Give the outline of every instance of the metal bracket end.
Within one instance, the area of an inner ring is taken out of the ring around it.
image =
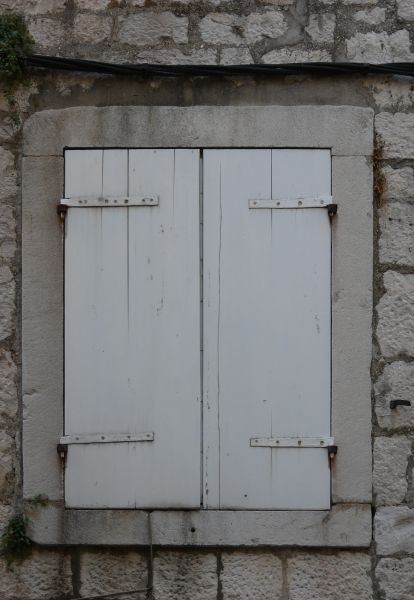
[[[332,460],[334,459],[338,451],[338,446],[336,445],[331,445],[327,447],[328,451],[329,459]]]
[[[59,216],[62,221],[65,219],[67,213],[68,207],[68,205],[62,202],[57,205],[56,209]]]
[[[332,220],[335,215],[336,217],[336,215],[338,211],[338,205],[333,203],[327,205],[328,215],[331,220]]]
[[[57,446],[57,451],[59,455],[62,460],[65,460],[67,454],[68,448],[67,444],[63,443],[58,443]]]

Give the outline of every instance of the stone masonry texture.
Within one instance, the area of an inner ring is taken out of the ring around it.
[[[22,511],[21,426],[21,215],[22,123],[36,111],[70,107],[141,104],[190,106],[197,104],[244,105],[349,105],[373,108],[375,115],[375,132],[378,157],[374,172],[381,184],[374,203],[374,301],[372,355],[373,508],[374,534],[370,549],[233,548],[155,548],[152,565],[148,548],[46,547],[34,545],[27,559],[8,565],[5,557],[0,557],[0,600],[65,600],[145,587],[153,577],[155,600],[412,600],[414,594],[414,81],[381,76],[237,78],[138,79],[100,76],[90,73],[39,71],[32,73],[30,86],[16,92],[21,126],[11,125],[8,105],[0,81],[0,536],[13,515]],[[34,40],[36,53],[124,63],[141,62],[168,64],[259,64],[326,61],[381,62],[414,61],[414,0],[59,0],[0,0],[0,13],[23,13]],[[391,401],[410,401],[411,406],[390,407]],[[128,600],[144,596],[123,596]]]

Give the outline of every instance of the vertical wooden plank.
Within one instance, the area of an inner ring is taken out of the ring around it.
[[[254,436],[299,436],[328,434],[330,430],[330,230],[326,211],[317,209],[283,210],[248,210],[248,198],[321,194],[330,192],[330,153],[314,161],[310,151],[289,151],[289,156],[275,150],[271,167],[271,151],[205,151],[205,232],[205,323],[204,332],[205,398],[209,400],[213,415],[205,414],[206,451],[212,438],[219,451],[219,476],[217,472],[218,456],[214,456],[213,471],[206,474],[211,505],[223,508],[282,509],[329,508],[329,488],[330,476],[326,450],[250,448],[249,439]],[[314,169],[308,167],[309,155],[313,165],[321,163],[324,172],[315,176]]]
[[[254,234],[249,227],[250,217],[247,202],[249,197],[268,198],[271,193],[271,153],[267,150],[248,151],[244,150],[206,150],[204,156],[204,353],[204,502],[207,508],[218,508],[227,504],[223,498],[223,490],[227,485],[223,471],[225,454],[229,453],[236,463],[240,461],[235,477],[248,473],[252,484],[262,487],[262,453],[244,452],[242,456],[237,455],[240,444],[246,445],[246,420],[250,420],[248,427],[259,430],[265,428],[267,416],[260,405],[247,413],[246,406],[254,395],[260,382],[260,372],[253,372],[249,365],[249,357],[256,340],[253,319],[249,322],[246,305],[255,310],[254,303],[261,290],[255,288],[255,280],[250,279],[251,273],[268,271],[260,260],[266,256],[263,244],[263,232],[260,228],[256,247],[250,243],[250,236]],[[267,211],[256,211],[257,217],[265,228],[268,218]]]
[[[141,475],[152,484],[143,488],[137,483],[137,498],[141,505],[165,507],[178,506],[196,508],[200,506],[200,393],[199,238],[199,152],[195,150],[130,150],[130,194],[156,193],[161,202],[158,208],[131,209],[130,226],[130,247],[131,297],[134,307],[130,317],[130,355],[136,360],[131,373],[131,386],[135,388],[139,402],[137,419],[143,424],[143,430],[155,431],[155,442],[148,445],[139,464]]]
[[[275,434],[302,435],[316,436],[330,433],[331,339],[331,277],[330,228],[328,215],[324,209],[299,209],[301,210],[273,211],[272,262],[274,269],[283,274],[280,280],[282,294],[278,294],[277,302],[282,315],[294,315],[294,328],[290,319],[281,318],[278,327],[278,336],[294,344],[294,361],[290,360],[284,346],[276,360],[280,367],[276,383],[282,389],[288,391],[283,408],[279,410]],[[330,472],[327,452],[321,449],[284,450],[272,454],[272,496],[280,508],[330,508]],[[272,150],[272,197],[291,197],[331,194],[331,158],[329,150],[307,150]],[[279,263],[282,251],[289,254],[290,269],[286,269],[286,261]]]
[[[89,196],[102,195],[102,176],[103,154],[103,150],[65,150],[65,196],[69,198],[81,195]]]
[[[65,432],[69,434],[94,432],[111,433],[130,431],[129,407],[133,400],[128,392],[126,364],[127,351],[126,342],[128,334],[126,315],[127,303],[127,241],[126,237],[128,209],[107,208],[73,209],[68,210],[66,249],[66,295],[65,318],[66,323]],[[96,472],[99,462],[107,453],[106,469],[115,473],[120,466],[114,460],[115,446],[110,454],[102,445],[97,452],[86,446],[76,446],[69,449],[66,473],[66,500],[68,506],[77,506],[81,500],[88,505],[95,481],[90,476],[82,477],[86,471]],[[101,189],[95,188],[95,194],[121,195],[127,193],[127,150],[104,150],[102,154],[101,165],[97,164],[91,175],[97,179],[100,171]],[[83,186],[84,179],[76,177],[77,190],[72,187],[73,195],[86,194],[84,190],[94,191],[90,184]],[[80,164],[88,164],[87,157],[80,156]],[[72,186],[70,174],[67,182]],[[128,494],[125,484],[123,494]]]
[[[274,149],[272,152],[272,173],[273,197],[278,196],[289,198],[290,197],[294,198],[303,195],[309,196],[314,195],[329,195],[331,192],[331,159],[330,150],[300,149]]]

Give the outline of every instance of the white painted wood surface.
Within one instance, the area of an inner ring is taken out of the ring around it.
[[[249,210],[248,199],[291,198],[329,195],[331,191],[329,150],[205,150],[204,158],[204,505],[210,508],[261,509],[325,509],[330,507],[330,473],[327,450],[319,448],[272,448],[250,447],[251,437],[327,437],[330,432],[330,228],[326,209]]]
[[[197,508],[200,504],[200,421],[199,206],[199,152],[195,150],[72,150],[65,153],[65,197],[157,195],[161,205],[154,207],[69,208],[66,220],[65,263],[65,435],[86,434],[136,434],[154,432],[154,442],[86,444],[69,446],[65,480],[66,505],[70,507],[155,508]]]
[[[123,197],[158,197],[160,206],[69,208],[66,221],[65,273],[65,435],[137,436],[154,431],[154,441],[75,444],[69,447],[66,472],[66,503],[68,507],[155,508],[200,508],[201,473],[204,508],[265,509],[325,509],[330,507],[330,472],[327,448],[278,448],[250,446],[251,438],[328,438],[330,434],[330,228],[326,209],[248,209],[252,199],[261,203],[280,198],[289,203],[301,198],[328,198],[331,192],[329,150],[205,150],[203,165],[204,242],[203,299],[203,412],[200,405],[199,152],[195,150],[75,150],[65,152],[65,196],[70,198]],[[200,445],[204,465],[200,473]],[[200,416],[203,422],[203,442],[200,429]]]

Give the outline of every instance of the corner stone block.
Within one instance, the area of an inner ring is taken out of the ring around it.
[[[397,361],[390,364],[386,365],[382,374],[374,385],[375,401],[375,409],[379,426],[387,430],[391,430],[403,427],[414,427],[414,363],[409,363]],[[401,406],[394,409],[390,409],[390,401],[399,399],[412,402],[412,406]]]
[[[267,552],[235,552],[222,554],[222,571],[220,577],[222,587],[223,599],[228,600],[272,600],[281,600],[283,584],[282,564],[281,560],[271,553]]]
[[[287,574],[288,578],[289,600],[373,600],[372,583],[370,573],[371,566],[369,554],[357,552],[341,552],[335,555],[313,554],[301,554],[288,560]]]
[[[376,541],[378,556],[386,556],[401,553],[414,554],[414,510],[405,505],[401,507],[387,507],[378,509],[375,516],[374,523],[374,537]]]
[[[80,562],[80,588],[81,594],[85,596],[103,594],[108,594],[112,592],[120,592],[146,588],[147,584],[147,560],[144,554],[131,551],[121,550],[114,551],[110,550],[98,550],[96,551],[88,551],[82,552]],[[125,595],[121,596],[126,600],[133,600],[138,597],[136,593],[129,596]]]
[[[384,275],[384,283],[386,292],[379,301],[377,308],[378,318],[377,335],[381,350],[385,357],[395,357],[401,354],[405,354],[410,356],[414,356],[414,336],[411,334],[414,329],[414,275],[405,275],[392,271],[387,271]]]
[[[378,113],[375,118],[375,129],[377,133],[381,138],[384,143],[384,158],[409,159],[414,158],[414,114],[398,113]]]
[[[412,441],[408,437],[402,436],[390,437],[380,437],[375,439],[374,444],[374,467],[373,478],[374,492],[377,506],[399,504],[403,502],[407,492],[407,472],[408,460],[411,454]]]
[[[398,559],[386,558],[379,561],[375,573],[379,589],[384,600],[408,600],[414,597],[414,558],[408,558]]]
[[[218,585],[216,556],[210,553],[193,553],[168,551],[164,552],[159,551],[154,560],[154,593],[156,600],[216,600]]]

